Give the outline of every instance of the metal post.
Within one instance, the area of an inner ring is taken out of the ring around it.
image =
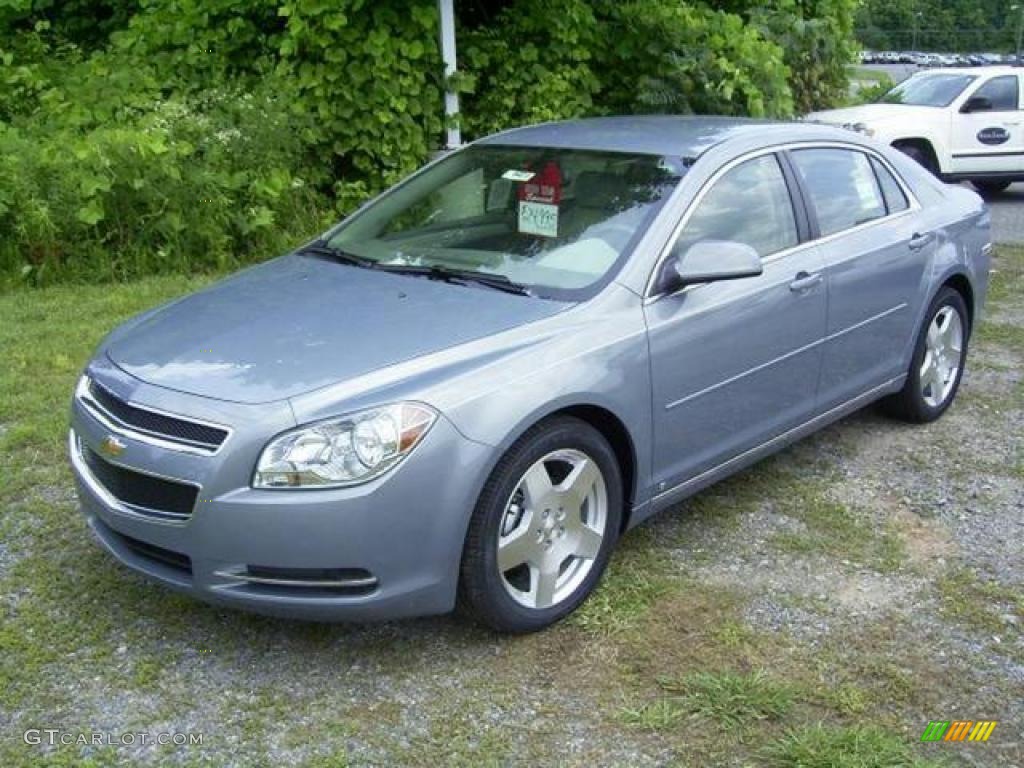
[[[1019,8],[1016,47],[1016,62],[1017,66],[1021,66],[1022,42],[1022,33],[1024,33],[1024,4],[1021,4]]]
[[[445,77],[449,79],[456,71],[456,55],[455,24],[453,6],[453,0],[438,0],[438,6],[440,21],[440,43]],[[461,145],[460,129],[454,121],[459,111],[458,94],[452,90],[445,90],[444,105],[445,119],[449,124],[446,130],[446,149],[453,149]]]

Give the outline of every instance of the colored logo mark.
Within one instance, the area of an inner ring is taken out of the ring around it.
[[[930,721],[921,737],[921,741],[925,742],[946,741],[970,741],[983,742],[988,740],[998,721]]]

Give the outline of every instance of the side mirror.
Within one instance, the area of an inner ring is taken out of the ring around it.
[[[750,246],[739,242],[727,241],[706,240],[694,244],[681,254],[673,252],[666,265],[665,283],[668,290],[675,290],[693,284],[738,279],[757,276],[763,273],[762,261],[758,253]]]
[[[967,113],[989,111],[993,110],[993,104],[989,98],[982,96],[972,96],[966,101],[960,109],[961,113]]]

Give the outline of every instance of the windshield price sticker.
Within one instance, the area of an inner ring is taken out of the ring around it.
[[[525,171],[512,169],[502,173],[502,178],[508,180],[518,182],[526,182],[533,178],[536,174],[531,171]]]
[[[557,237],[558,213],[558,205],[526,201],[520,201],[519,205],[518,226],[520,233],[537,235],[547,237]]]

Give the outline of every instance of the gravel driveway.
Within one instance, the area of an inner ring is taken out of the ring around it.
[[[89,541],[62,464],[62,401],[93,338],[78,340],[51,363],[64,371],[51,401],[21,401],[33,392],[17,371],[31,363],[58,307],[73,300],[83,317],[129,309],[108,287],[0,299],[0,323],[21,323],[1,339],[11,351],[10,399],[0,413],[0,498],[8,499],[0,525],[0,576],[4,621],[0,631],[0,765],[113,765],[587,765],[1024,766],[1024,640],[1024,250],[1001,249],[987,322],[977,334],[960,399],[940,422],[919,428],[895,423],[869,408],[698,496],[626,536],[600,591],[571,622],[529,637],[497,637],[451,617],[367,626],[312,625],[270,620],[201,605],[144,581],[118,566]],[[202,746],[25,744],[22,734],[31,727],[115,734],[202,733]],[[919,743],[930,720],[999,720],[988,744]],[[49,473],[18,487],[18,476],[42,460]]]
[[[1012,184],[1005,192],[991,197],[988,201],[992,212],[992,223],[994,235],[998,242],[1024,244],[1024,183]]]

